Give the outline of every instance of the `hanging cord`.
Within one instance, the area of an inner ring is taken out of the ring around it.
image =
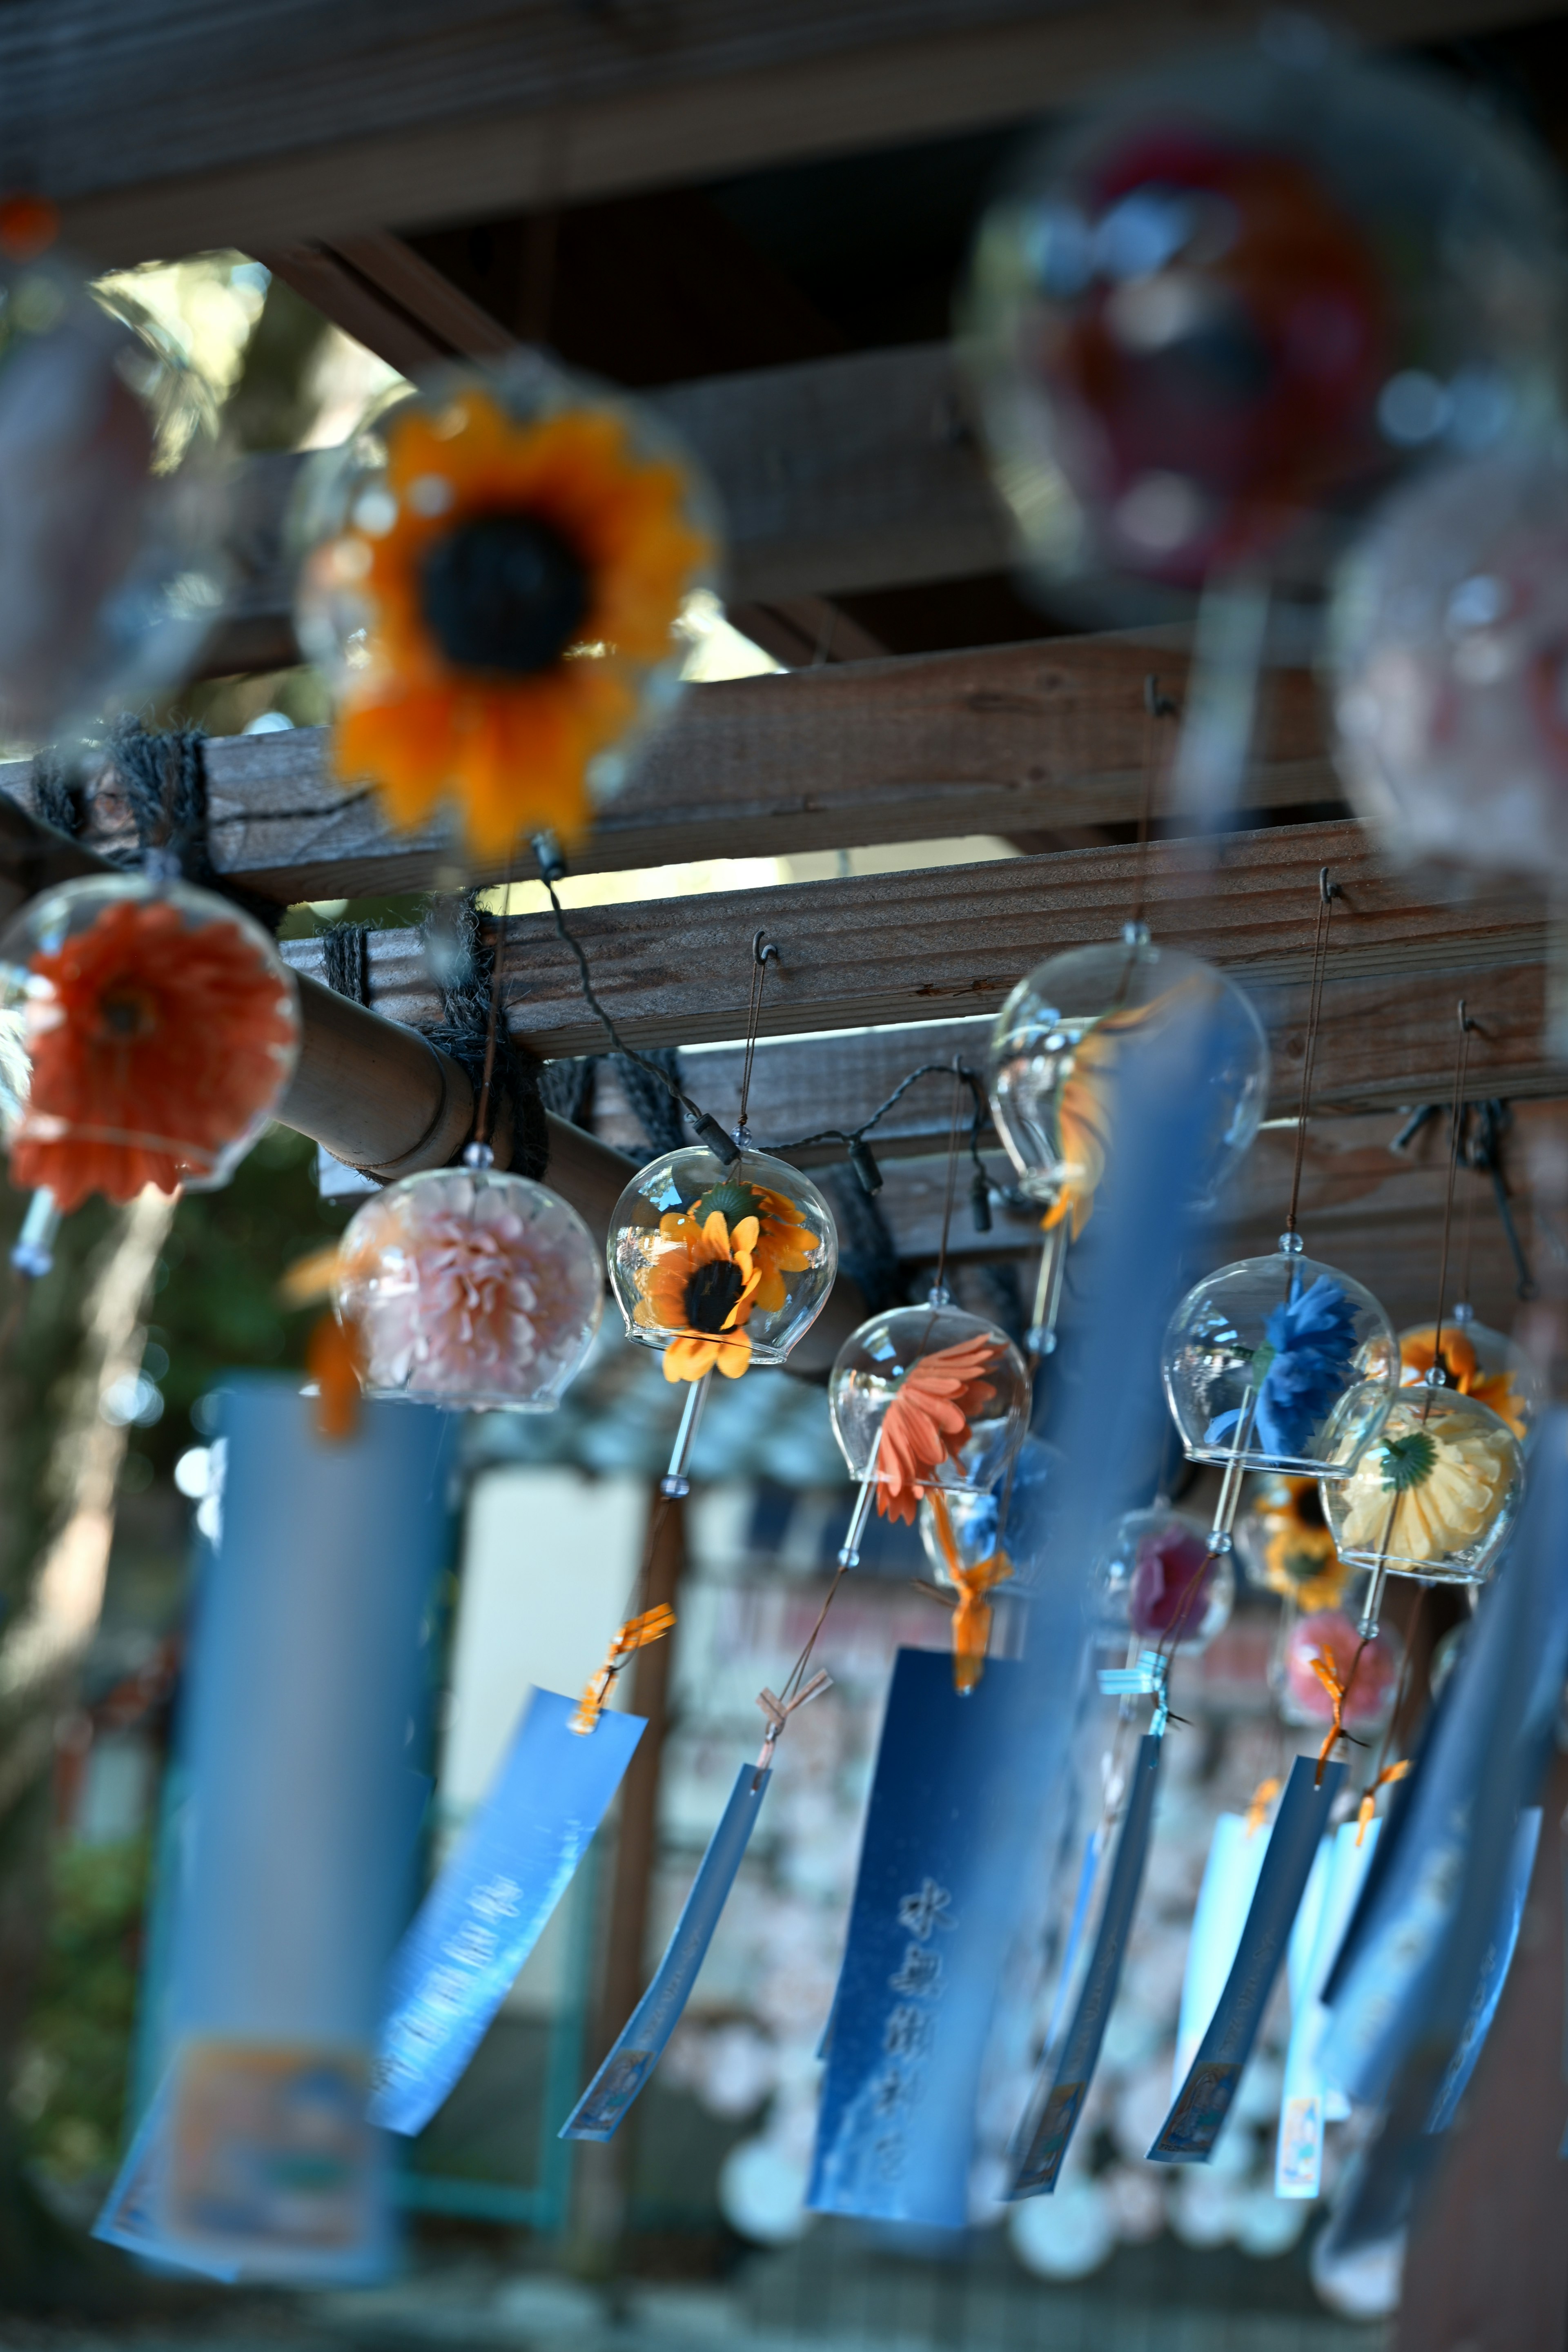
[[[549,1159],[549,1131],[538,1084],[538,1062],[510,1038],[501,1015],[502,992],[498,968],[505,931],[484,936],[473,891],[434,907],[425,927],[426,950],[442,995],[444,1020],[423,1033],[431,1044],[455,1059],[468,1076],[478,1107],[485,1097],[487,1060],[489,1066],[489,1106],[493,1106],[498,1085],[511,1106],[510,1170],[537,1182],[543,1177]],[[474,1140],[488,1141],[492,1129],[476,1115]],[[460,1163],[467,1143],[455,1158]]]
[[[558,857],[547,858],[536,842],[542,875],[552,908],[557,934],[576,959],[584,998],[604,1028],[616,1053],[648,1075],[671,1096],[689,1119],[698,1137],[728,1167],[741,1156],[740,1146],[718,1120],[691,1099],[674,1078],[646,1055],[628,1046],[595,992],[585,951],[567,926],[555,885],[564,870]]]
[[[742,1076],[736,1139],[743,1149],[750,1144],[749,1097],[754,1062],[763,995],[768,963],[778,960],[778,947],[766,940],[764,929],[758,929],[752,941],[752,968]]]
[[[1433,1347],[1434,1370],[1440,1370],[1445,1385],[1452,1379],[1441,1352],[1457,1178],[1462,1146],[1465,1089],[1469,1055],[1469,1040],[1478,1026],[1468,1013],[1465,999],[1459,999],[1457,1009],[1459,1032],[1451,1110],[1451,1138],[1443,1225]],[[1426,1421],[1430,1408],[1430,1382],[1421,1418]]]
[[[956,1076],[970,1091],[973,1107],[967,1146],[973,1166],[970,1194],[977,1232],[991,1230],[989,1200],[993,1183],[981,1156],[980,1141],[990,1115],[984,1087],[977,1074],[960,1059],[947,1062],[922,1064],[908,1074],[870,1116],[853,1129],[823,1129],[797,1139],[769,1142],[761,1148],[782,1155],[823,1143],[841,1143],[863,1190],[869,1197],[881,1190],[884,1178],[866,1139],[921,1078],[937,1075]]]
[[[1312,1080],[1320,1026],[1324,971],[1332,904],[1340,890],[1330,877],[1330,869],[1324,865],[1319,877],[1319,898],[1313,941],[1307,1030],[1303,1046],[1301,1082],[1289,1204],[1285,1231],[1291,1235],[1297,1234],[1300,1191],[1302,1179],[1305,1140],[1310,1115]]]
[[[945,1277],[957,1177],[959,1121],[963,1092],[963,1074],[961,1067],[955,1067],[952,1105],[948,1144],[945,1195],[939,1253],[931,1293],[933,1304],[947,1299]]]
[[[1157,779],[1163,782],[1163,770],[1167,763],[1162,760],[1158,735],[1159,722],[1177,719],[1180,708],[1173,698],[1161,692],[1158,677],[1151,671],[1144,679],[1145,743],[1143,782],[1137,838],[1133,896],[1131,924],[1139,932],[1145,926],[1152,844],[1152,826]]]
[[[490,950],[490,985],[481,1080],[477,1099],[472,1142],[478,1152],[489,1152],[493,1125],[491,1107],[503,983],[503,967],[508,937],[503,919]],[[509,904],[511,881],[512,861],[509,853],[500,904],[503,919]]]

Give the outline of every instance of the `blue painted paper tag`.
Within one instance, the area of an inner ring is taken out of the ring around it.
[[[420,2131],[458,2080],[574,1873],[624,1776],[644,1727],[643,1718],[605,1709],[590,1735],[569,1729],[578,1701],[534,1688],[499,1776],[418,1912],[393,1960],[369,2115],[374,2123],[405,2135]]]
[[[241,2276],[238,2266],[168,2242],[162,2225],[163,2187],[167,2160],[172,2084],[165,2076],[141,2119],[90,2232],[92,2237],[147,2261],[193,2272],[232,2285]]]
[[[1349,2115],[1349,2103],[1324,2080],[1319,2052],[1330,2016],[1321,1996],[1373,1858],[1384,1826],[1375,1818],[1363,1825],[1354,1820],[1342,1824],[1321,1851],[1317,1868],[1326,1861],[1320,1902],[1312,1927],[1310,1953],[1299,1975],[1292,1969],[1292,2024],[1286,2062],[1277,2150],[1275,2194],[1284,2199],[1314,2199],[1320,2194],[1324,2124]]]
[[[1323,1769],[1321,1787],[1313,1785],[1318,1768],[1312,1758],[1298,1757],[1282,1798],[1236,1958],[1218,2006],[1182,2088],[1149,2154],[1150,2162],[1206,2163],[1226,2119],[1275,1982],[1345,1768],[1335,1760]]]
[[[1450,2126],[1492,2024],[1516,1948],[1538,1848],[1542,1815],[1539,1805],[1522,1810],[1516,1829],[1499,1924],[1484,1956],[1475,1995],[1461,2034],[1438,2092],[1427,2129],[1439,2134]]]
[[[1105,1843],[1104,1827],[1097,1824],[1086,1842],[1045,2041],[1046,2050],[1055,2050],[1065,2023],[1068,2001],[1077,1979],[1079,1960]]]
[[[742,1766],[724,1812],[706,1851],[669,1942],[650,1985],[559,2135],[560,2138],[608,2141],[649,2077],[686,2006],[751,1837],[772,1774],[752,1762]]]
[[[1172,2098],[1175,2099],[1212,2020],[1232,1969],[1271,1832],[1260,1825],[1250,1829],[1246,1815],[1224,1813],[1217,1818],[1194,1917],[1184,1977],[1173,2075]]]
[[[993,1660],[973,1693],[957,1694],[946,1654],[905,1649],[898,1654],[880,1740],[837,2000],[808,2202],[812,2210],[954,2229],[966,2225],[973,2116],[931,2126],[930,2063],[944,2021],[952,1954],[962,1937],[976,1873],[985,1864],[985,1782],[1016,1722],[1024,1674],[1018,1664]]]
[[[1146,1734],[1140,1743],[1105,1901],[1073,2019],[1058,2052],[1048,2053],[1037,2089],[1023,2148],[1007,2197],[1012,2200],[1054,2192],[1096,2064],[1116,1993],[1145,1864],[1164,1739]]]

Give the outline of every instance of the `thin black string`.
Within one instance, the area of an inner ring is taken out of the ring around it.
[[[1326,866],[1319,873],[1319,898],[1314,934],[1307,1030],[1303,1049],[1301,1083],[1290,1196],[1286,1230],[1290,1234],[1297,1233],[1299,1200],[1304,1160],[1304,1150],[1310,1104],[1310,1094],[1320,1024],[1324,969],[1332,902],[1338,892]]]
[[[1140,929],[1145,921],[1152,814],[1157,772],[1161,766],[1157,733],[1159,720],[1176,718],[1179,708],[1173,698],[1160,692],[1158,677],[1151,671],[1144,682],[1145,735],[1144,772],[1138,833],[1131,923]]]
[[[953,1095],[947,1153],[946,1186],[939,1254],[932,1292],[940,1295],[945,1288],[945,1275],[957,1177],[959,1118],[963,1091],[964,1075],[962,1067],[955,1067]]]
[[[1463,997],[1458,1003],[1459,1042],[1456,1061],[1452,1109],[1451,1140],[1445,1205],[1433,1347],[1434,1364],[1448,1375],[1442,1353],[1443,1326],[1457,1177],[1461,1144],[1461,1119],[1471,1035],[1476,1025],[1468,1015]],[[1422,1414],[1424,1421],[1430,1407],[1430,1389]]]
[[[777,948],[765,940],[765,932],[759,929],[753,939],[752,981],[749,1002],[740,1097],[738,1139],[743,1143],[749,1140],[748,1105],[755,1055],[763,994],[768,963],[778,959]]]
[[[508,936],[504,919],[498,928],[498,935],[492,947],[489,1002],[481,1082],[476,1108],[473,1139],[479,1145],[488,1145],[491,1139],[491,1097],[496,1061],[498,1034],[503,991],[503,966]],[[509,904],[513,860],[509,853],[505,880],[501,889],[500,910],[503,919]]]

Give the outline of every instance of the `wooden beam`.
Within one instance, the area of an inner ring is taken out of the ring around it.
[[[746,1027],[751,940],[760,927],[779,948],[763,1000],[762,1034],[775,1035],[995,1011],[1018,978],[1048,953],[1115,937],[1133,896],[1137,851],[1122,848],[580,909],[571,917],[604,1003],[633,1045],[688,1045],[736,1038]],[[1217,962],[1247,984],[1285,991],[1305,983],[1310,969],[1319,870],[1328,864],[1340,888],[1330,946],[1330,983],[1420,982],[1396,1006],[1414,1013],[1424,992],[1432,999],[1436,1044],[1460,990],[1476,993],[1478,974],[1502,976],[1542,960],[1547,939],[1546,907],[1512,885],[1480,880],[1464,901],[1435,907],[1352,821],[1237,834],[1214,844],[1157,843],[1147,862],[1147,911],[1160,938]],[[583,1001],[574,963],[545,916],[510,919],[505,946],[511,1028],[547,1056],[600,1050],[604,1034]],[[374,1000],[416,1027],[435,1018],[433,993],[414,932],[374,934],[370,958]],[[1383,1100],[1421,1099],[1445,1084],[1450,1052],[1434,1050],[1430,1069],[1415,1066],[1385,1011],[1386,1062],[1373,1039],[1364,1048]],[[1544,1056],[1518,1035],[1510,1048],[1531,1091],[1552,1085]],[[307,970],[320,958],[314,942],[298,942],[289,952]],[[1520,983],[1505,1030],[1511,1037],[1526,996]]]
[[[640,394],[689,445],[708,470],[721,500],[728,539],[727,596],[740,607],[972,577],[1009,568],[1016,554],[1007,519],[989,483],[965,418],[964,396],[950,345],[921,344],[691,381]],[[298,660],[292,628],[294,563],[286,531],[290,499],[305,457],[271,455],[249,459],[238,469],[230,539],[239,583],[203,666],[212,675]],[[292,284],[407,373],[467,346],[445,341],[458,310],[484,324],[497,351],[510,342],[486,314],[404,246],[411,269],[396,285],[412,300],[415,276],[437,281],[420,293],[439,331],[345,264],[349,253],[401,245],[388,238],[351,241],[339,252],[296,253],[279,262]]]
[[[988,833],[1006,835],[1133,822],[1142,804],[1150,741],[1142,690],[1152,670],[1179,699],[1188,669],[1184,653],[1142,638],[1083,636],[972,652],[854,662],[693,688],[573,860],[576,872],[613,871],[727,856],[784,854]],[[345,795],[328,777],[321,730],[213,739],[206,747],[211,851],[219,873],[279,902],[427,887],[452,859],[441,829],[395,838],[383,828],[370,794]],[[1280,672],[1268,681],[1268,712],[1246,797],[1255,810],[1336,804],[1340,789],[1324,751],[1316,688],[1307,672]],[[91,807],[88,838],[104,846],[118,844],[128,816],[114,796]],[[0,765],[0,792],[31,806],[28,763]],[[497,881],[505,868],[495,860],[474,877]]]
[[[70,244],[119,263],[233,244],[247,250],[381,227],[471,219],[1017,120],[1069,102],[1095,83],[1227,34],[1251,37],[1256,13],[1247,0],[1084,0],[1043,11],[1025,0],[697,0],[677,14],[456,0],[435,11],[348,0],[325,12],[312,0],[238,8],[229,0],[155,0],[130,11],[103,0],[16,0],[0,15],[0,69],[14,114],[18,173],[62,202]],[[1368,41],[1430,41],[1550,14],[1539,0],[1361,0],[1354,29]]]

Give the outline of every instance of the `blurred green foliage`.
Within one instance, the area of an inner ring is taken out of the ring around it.
[[[136,2003],[142,1917],[148,1880],[149,1841],[141,1838],[122,1843],[92,1845],[57,1840],[52,1858],[50,1933],[11,2095],[30,2158],[41,2170],[66,2183],[111,2171],[120,2155]]]

